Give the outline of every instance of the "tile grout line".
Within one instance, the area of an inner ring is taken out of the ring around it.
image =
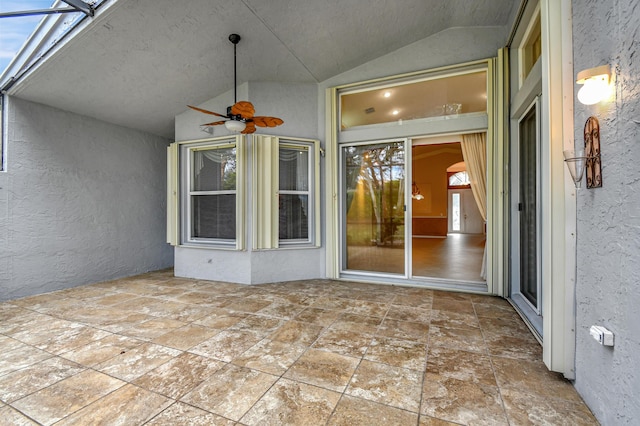
[[[511,425],[511,420],[506,408],[502,394],[502,389],[499,383],[493,362],[493,355],[492,355],[486,340],[484,328],[477,313],[476,307],[476,303],[472,299],[472,304],[476,318],[478,322],[483,341],[486,347],[487,355],[496,385],[500,399],[500,404],[506,420],[507,421],[507,425]]]
[[[427,331],[427,337],[425,345],[425,361],[420,390],[420,395],[418,411],[418,426],[423,415],[422,413],[422,409],[424,401],[424,387],[428,369],[429,356],[431,329],[431,322],[433,318],[433,293],[431,296],[431,302],[429,314],[429,328]]]

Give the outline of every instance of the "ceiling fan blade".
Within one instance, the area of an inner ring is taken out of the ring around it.
[[[218,121],[209,123],[202,124],[201,126],[212,126],[224,124],[227,121],[225,120],[220,120],[222,121]]]
[[[225,115],[224,115],[214,112],[199,108],[194,106],[188,105],[186,105],[190,108],[197,111],[207,114],[213,115],[224,118],[229,118]]]
[[[245,134],[250,134],[255,132],[256,130],[255,124],[252,122],[246,122],[246,126],[244,130],[240,133]]]
[[[252,118],[255,113],[255,109],[252,103],[247,101],[240,101],[236,103],[231,107],[231,114],[236,115],[241,115],[244,119]]]
[[[262,116],[255,116],[252,120],[255,124],[256,126],[263,127],[275,127],[281,125],[284,121],[281,119],[276,117]]]

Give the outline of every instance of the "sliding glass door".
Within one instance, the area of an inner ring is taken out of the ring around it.
[[[404,275],[406,270],[405,240],[406,236],[405,221],[406,210],[405,199],[405,139],[385,142],[353,144],[341,147],[341,165],[342,257],[341,270]]]
[[[518,207],[520,214],[520,239],[519,243],[520,253],[520,293],[530,302],[535,311],[540,312],[539,296],[540,292],[540,280],[538,276],[538,219],[537,214],[538,208],[537,204],[538,194],[538,133],[539,123],[537,117],[537,102],[530,109],[521,120],[519,124],[519,167],[520,177],[519,188],[520,200]]]

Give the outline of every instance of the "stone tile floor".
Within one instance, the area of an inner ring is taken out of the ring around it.
[[[157,272],[0,303],[0,425],[316,425],[516,425],[539,424],[589,425],[598,424],[570,383],[546,369],[541,360],[541,348],[507,302],[496,297],[326,280],[301,281],[252,286],[174,278],[171,271]]]

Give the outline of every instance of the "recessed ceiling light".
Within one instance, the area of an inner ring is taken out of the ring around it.
[[[392,113],[393,115],[397,115],[399,114],[399,110],[393,110]]]
[[[389,98],[391,96],[391,92],[390,91],[386,91],[383,96],[386,98]]]

